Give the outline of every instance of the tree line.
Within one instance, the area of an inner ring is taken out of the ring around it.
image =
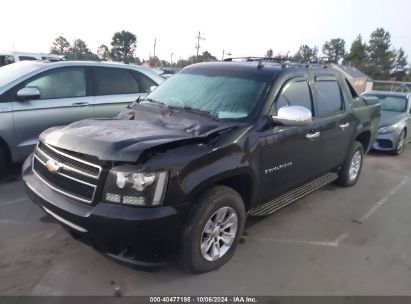
[[[310,63],[340,63],[353,66],[367,74],[372,78],[378,80],[386,80],[394,78],[399,81],[411,81],[411,75],[407,57],[403,48],[395,49],[392,44],[391,39],[391,34],[382,28],[378,28],[370,34],[369,42],[364,41],[360,33],[347,51],[345,39],[339,38],[333,38],[323,44],[320,52],[318,46],[309,46],[305,44],[301,45],[295,54],[277,55],[276,57]],[[113,61],[139,64],[147,62],[150,66],[169,66],[181,68],[195,62],[214,61],[218,59],[207,51],[202,52],[198,57],[194,55],[185,59],[181,58],[173,63],[166,60],[161,60],[156,56],[142,61],[134,54],[137,47],[137,38],[135,34],[124,30],[113,34],[110,46],[104,44],[100,45],[95,53],[90,50],[85,42],[81,39],[75,39],[71,45],[66,38],[60,36],[54,40],[50,52],[54,54],[63,55],[69,60],[82,60]],[[275,57],[271,48],[265,54],[266,57]]]
[[[65,56],[66,60],[82,60],[105,61],[111,61],[129,63],[140,64],[146,61],[142,61],[134,54],[137,47],[137,38],[135,34],[124,30],[113,34],[110,47],[104,44],[100,45],[95,53],[91,51],[84,40],[80,39],[75,39],[71,45],[67,39],[62,36],[57,37],[53,42],[49,53]],[[169,67],[171,66],[181,68],[196,62],[211,61],[215,61],[218,59],[207,51],[203,51],[198,57],[193,55],[186,59],[181,58],[174,63],[165,60],[161,60],[156,56],[152,56],[147,60],[149,65],[154,66],[164,66]]]
[[[372,78],[378,80],[388,80],[394,78],[398,81],[411,81],[411,75],[407,57],[402,47],[395,49],[391,42],[391,34],[382,28],[378,28],[370,34],[370,38],[368,42],[364,41],[360,33],[352,43],[348,52],[346,49],[346,42],[341,38],[334,38],[324,43],[321,49],[322,55],[319,54],[319,48],[316,46],[301,45],[297,53],[291,55],[277,55],[281,58],[311,63],[340,63],[353,66],[364,72]],[[273,57],[273,51],[271,49],[266,52],[266,57]]]
[[[134,55],[137,43],[137,38],[135,34],[123,30],[123,31],[114,33],[111,43],[111,48],[104,44],[100,45],[95,53],[90,50],[85,42],[81,39],[75,39],[71,45],[68,40],[62,36],[57,37],[53,42],[49,53],[65,56],[67,60],[91,60],[106,61],[110,60],[128,63],[135,63],[139,64],[140,62],[139,58]]]

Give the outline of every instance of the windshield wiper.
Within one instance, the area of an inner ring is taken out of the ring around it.
[[[191,106],[186,106],[182,107],[177,107],[175,108],[183,109],[187,111],[196,113],[201,115],[205,115],[215,120],[216,118],[210,111],[202,110],[190,107]]]
[[[171,108],[165,103],[151,98],[144,98],[139,100],[140,102],[143,101],[147,101],[151,103],[157,104],[164,108],[169,109]]]

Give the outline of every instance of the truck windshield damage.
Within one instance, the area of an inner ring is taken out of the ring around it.
[[[149,102],[160,103],[171,108],[178,108],[200,112],[207,113],[219,119],[243,119],[249,117],[260,100],[267,85],[266,79],[253,79],[229,75],[211,75],[196,73],[188,73],[182,72],[170,78],[166,83],[165,83],[149,94],[143,102]]]

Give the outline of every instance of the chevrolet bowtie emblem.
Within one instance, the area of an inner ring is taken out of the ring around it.
[[[63,165],[57,162],[52,160],[48,160],[46,163],[46,166],[48,170],[52,173],[55,173],[60,172],[63,167]]]

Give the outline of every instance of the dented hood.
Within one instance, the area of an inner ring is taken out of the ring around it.
[[[56,147],[97,157],[101,160],[122,161],[136,161],[144,150],[157,146],[174,142],[184,142],[188,143],[192,140],[204,138],[214,133],[233,127],[233,123],[221,121],[186,111],[162,109],[154,106],[136,105],[131,109],[126,109],[115,119],[89,119],[76,122],[64,127],[58,127],[47,130],[40,135],[41,141]]]

